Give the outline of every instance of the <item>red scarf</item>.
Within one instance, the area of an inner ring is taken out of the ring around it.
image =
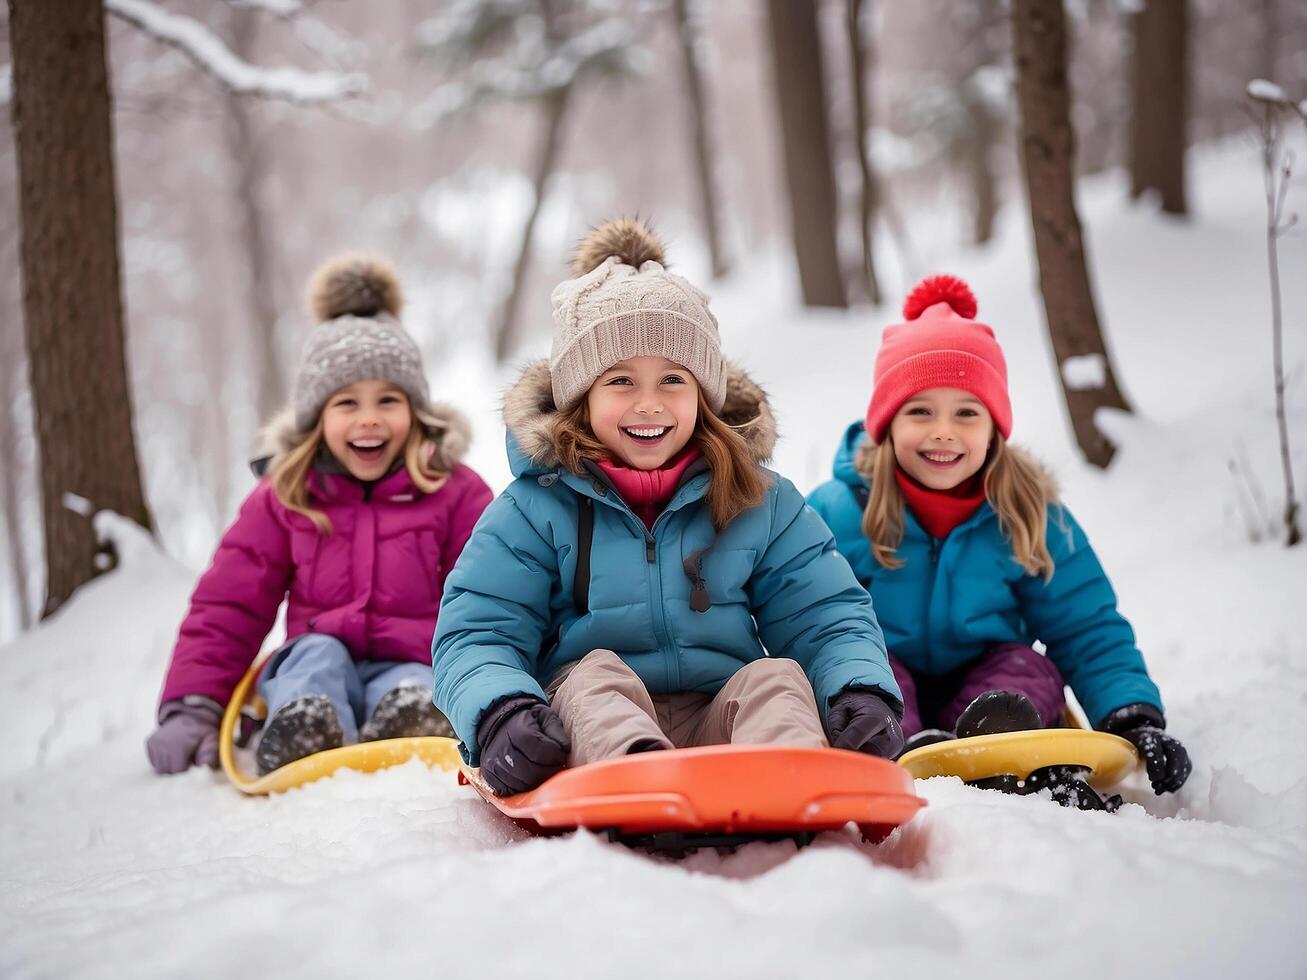
[[[944,539],[953,529],[973,516],[985,500],[983,480],[979,473],[951,490],[934,490],[926,487],[911,478],[901,468],[895,467],[896,481],[906,503],[925,531],[935,538]]]
[[[626,503],[650,530],[662,509],[674,494],[685,470],[700,454],[696,448],[688,447],[662,468],[654,470],[643,470],[630,468],[604,460],[598,461],[598,465],[609,478]]]

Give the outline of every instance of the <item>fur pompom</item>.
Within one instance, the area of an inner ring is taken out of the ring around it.
[[[909,321],[917,319],[926,309],[940,302],[946,302],[958,316],[973,320],[977,312],[977,303],[974,295],[966,282],[957,277],[945,275],[937,275],[923,280],[913,289],[904,302],[903,311],[904,319]]]
[[[624,264],[637,269],[645,262],[651,260],[665,266],[664,246],[661,240],[644,224],[637,219],[622,218],[607,222],[593,229],[580,243],[572,261],[572,271],[575,276],[581,276],[595,269],[610,256],[615,256]]]
[[[320,266],[311,279],[306,298],[310,314],[319,321],[327,321],[346,315],[373,317],[384,312],[397,318],[404,303],[399,278],[387,262],[359,252],[333,258]]]

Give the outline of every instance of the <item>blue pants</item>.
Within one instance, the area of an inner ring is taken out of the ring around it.
[[[358,742],[358,727],[371,716],[380,700],[395,688],[408,684],[420,685],[429,689],[432,683],[430,666],[415,662],[375,661],[355,661],[346,646],[333,636],[311,633],[300,636],[275,653],[258,681],[259,692],[267,704],[269,718],[290,701],[303,696],[315,694],[327,696],[335,706],[344,736],[344,745]]]

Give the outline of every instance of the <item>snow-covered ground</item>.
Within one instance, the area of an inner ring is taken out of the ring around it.
[[[755,843],[729,856],[704,853],[679,862],[650,859],[587,835],[531,841],[448,776],[413,763],[374,775],[347,773],[274,798],[245,799],[207,770],[165,779],[151,775],[142,746],[172,640],[195,577],[118,520],[102,521],[123,552],[122,569],[86,587],[56,618],[0,651],[0,975],[7,977],[341,976],[790,977],[794,976],[1213,977],[1301,978],[1307,974],[1307,655],[1301,612],[1307,593],[1307,547],[1284,550],[1250,514],[1279,512],[1281,485],[1274,425],[1261,189],[1254,148],[1237,144],[1195,155],[1194,218],[1185,223],[1126,208],[1115,178],[1087,185],[1082,199],[1098,295],[1123,383],[1139,414],[1105,419],[1122,447],[1108,474],[1086,468],[1074,454],[1052,376],[1023,214],[1008,210],[998,243],[939,264],[969,279],[1008,353],[1018,439],[1051,464],[1109,571],[1196,768],[1180,795],[1158,800],[1138,780],[1124,790],[1130,804],[1114,815],[1065,811],[1040,798],[1008,798],[940,779],[917,783],[930,807],[878,848],[829,834],[807,849]],[[786,265],[763,256],[715,293],[727,349],[770,389],[784,430],[777,466],[806,489],[825,477],[841,427],[864,410],[878,334],[889,316],[798,314]],[[1307,479],[1307,243],[1302,235],[1282,242],[1291,429],[1300,494]],[[498,486],[506,475],[494,405],[501,380],[466,356],[432,372],[436,390],[478,412],[475,463]]]

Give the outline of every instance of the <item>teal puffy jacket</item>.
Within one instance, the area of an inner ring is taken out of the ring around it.
[[[452,722],[470,764],[477,764],[476,728],[484,710],[507,695],[530,694],[544,698],[544,687],[560,668],[599,647],[614,650],[654,694],[691,691],[715,694],[739,668],[770,653],[795,658],[811,681],[824,717],[830,698],[847,687],[877,689],[900,701],[870,599],[838,552],[829,531],[790,482],[773,474],[765,500],[716,532],[704,497],[711,473],[694,463],[650,532],[598,473],[581,476],[561,469],[548,434],[553,404],[546,364],[530,366],[505,400],[509,453],[515,479],[484,513],[446,583],[433,644],[435,702]],[[752,419],[745,430],[756,459],[769,457],[776,435],[762,391],[734,371],[722,417],[733,424]],[[573,590],[578,560],[578,518],[583,499],[592,501],[594,519],[586,612],[577,611]],[[700,578],[711,603],[702,613],[691,608],[692,582],[684,561],[702,549]]]
[[[1115,593],[1081,528],[1064,507],[1050,506],[1046,542],[1056,568],[1051,580],[1027,574],[1014,559],[995,512],[988,503],[941,541],[928,536],[907,507],[903,542],[896,554],[907,563],[894,571],[877,564],[861,528],[863,506],[854,489],[867,486],[855,467],[855,453],[866,438],[861,421],[849,426],[835,460],[834,477],[814,490],[807,500],[834,531],[838,547],[873,598],[889,651],[915,673],[931,676],[947,673],[971,661],[994,643],[1015,642],[1030,645],[1039,640],[1095,725],[1117,707],[1142,702],[1162,708],[1159,692],[1148,674],[1131,626],[1117,610]]]

